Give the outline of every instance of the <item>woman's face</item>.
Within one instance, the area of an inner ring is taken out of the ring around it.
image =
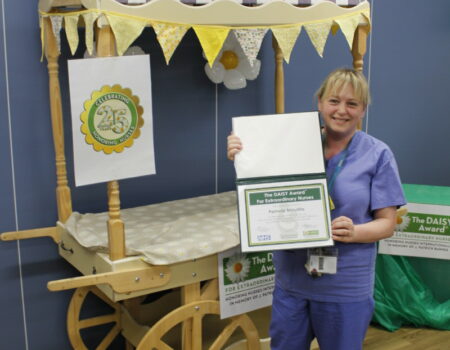
[[[365,105],[354,96],[353,87],[349,84],[345,84],[339,91],[333,92],[330,95],[321,97],[318,102],[318,108],[324,121],[327,134],[339,137],[351,137],[357,129],[358,124],[363,118],[365,111]]]

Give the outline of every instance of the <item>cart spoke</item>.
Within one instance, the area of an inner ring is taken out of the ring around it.
[[[120,332],[121,329],[117,323],[108,333],[104,339],[102,341],[97,347],[96,350],[106,350],[108,347]]]
[[[222,349],[222,348],[226,342],[234,332],[239,325],[240,327],[240,319],[236,318],[227,325],[222,331],[211,346],[210,346],[209,350],[217,350]]]
[[[174,349],[162,341],[160,340],[159,340],[156,345],[151,348],[151,350],[172,350]]]
[[[108,315],[100,316],[84,319],[79,321],[79,326],[78,324],[79,329],[82,329],[96,326],[110,323],[115,322],[117,323],[117,318],[118,318],[116,314],[112,314]]]

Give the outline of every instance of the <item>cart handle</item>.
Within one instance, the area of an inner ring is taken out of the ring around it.
[[[57,229],[57,227],[45,227],[47,228],[32,229],[30,230],[14,231],[2,233],[0,236],[0,241],[8,241],[25,239],[43,237],[51,237],[55,243],[59,244],[60,240],[60,234]]]
[[[59,291],[82,287],[103,284],[109,284],[113,290],[118,293],[127,293],[162,286],[166,284],[170,281],[171,273],[170,268],[166,266],[149,266],[149,267],[119,271],[109,272],[86,276],[84,276],[48,282],[47,287],[50,291]]]

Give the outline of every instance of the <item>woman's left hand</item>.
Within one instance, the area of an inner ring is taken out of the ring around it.
[[[343,242],[353,242],[355,237],[355,227],[353,223],[352,219],[345,216],[341,216],[334,219],[331,224],[332,232],[332,236],[333,240]]]

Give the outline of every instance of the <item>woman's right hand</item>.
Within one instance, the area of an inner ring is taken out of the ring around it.
[[[227,138],[227,158],[232,161],[234,161],[235,155],[241,151],[242,149],[242,144],[240,138],[235,135],[232,132]]]

